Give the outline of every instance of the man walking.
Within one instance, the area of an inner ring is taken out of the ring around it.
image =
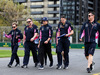
[[[53,65],[53,60],[51,52],[51,44],[50,39],[51,41],[52,35],[53,33],[52,28],[48,23],[48,19],[49,18],[46,17],[42,18],[43,24],[44,25],[40,27],[40,42],[39,46],[40,44],[39,50],[39,54],[40,64],[41,64],[39,68],[40,69],[44,69],[44,59],[45,53],[48,55],[50,62],[49,68],[50,67],[54,66]]]
[[[67,22],[65,16],[63,16],[65,15],[61,16],[61,21],[58,26],[57,38],[58,37],[60,37],[56,40],[58,40],[58,45],[57,52],[58,62],[57,69],[61,69],[62,65],[62,55],[64,55],[63,59],[64,57],[64,68],[62,69],[68,69],[69,63],[69,50],[70,42],[68,38],[68,37],[74,33],[73,28],[70,23]]]
[[[89,12],[88,15],[88,21],[85,23],[83,25],[80,32],[80,40],[81,42],[84,35],[85,37],[85,44],[84,42],[85,48],[85,56],[88,61],[87,72],[90,73],[91,73],[91,72],[93,68],[94,63],[95,64],[93,61],[93,56],[95,51],[96,45],[96,40],[95,39],[97,31],[99,31],[100,27],[100,24],[95,21],[95,16],[94,12]]]
[[[27,68],[28,62],[29,62],[30,50],[32,51],[33,59],[35,64],[35,68],[37,66],[38,62],[37,53],[35,45],[34,40],[36,37],[38,33],[38,30],[36,25],[34,25],[31,18],[27,19],[27,21],[28,25],[26,26],[24,30],[23,41],[24,46],[25,50],[25,53],[23,61],[23,65],[20,67],[25,68]]]
[[[4,35],[6,36],[4,37],[11,38],[11,46],[12,52],[11,59],[8,65],[9,68],[11,68],[15,58],[16,62],[16,63],[15,67],[19,65],[20,65],[20,61],[18,55],[17,56],[17,51],[19,46],[18,42],[20,41],[18,40],[23,38],[23,36],[21,32],[17,27],[17,23],[15,22],[13,22],[12,25],[13,30],[10,31],[10,33]]]

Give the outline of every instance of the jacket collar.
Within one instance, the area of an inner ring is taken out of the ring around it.
[[[93,24],[97,22],[95,19],[92,23]],[[87,22],[88,23],[90,23],[89,19]]]

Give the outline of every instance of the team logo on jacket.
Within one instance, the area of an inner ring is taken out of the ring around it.
[[[50,27],[45,28],[48,30],[49,28]]]
[[[69,24],[65,24],[65,27],[69,26],[67,25]]]
[[[16,34],[17,36],[18,32],[16,32]]]
[[[88,24],[86,24],[85,27],[88,27]]]
[[[42,32],[44,30],[43,26],[42,28]]]
[[[28,27],[25,29],[28,30]]]
[[[12,31],[12,36],[14,34]]]
[[[95,22],[94,26],[97,27],[97,24]]]

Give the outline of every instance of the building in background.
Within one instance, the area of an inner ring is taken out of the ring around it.
[[[77,25],[82,25],[85,20],[86,22],[87,18],[87,14],[89,11],[93,11],[94,9],[93,5],[94,6],[93,0],[63,0],[62,4],[63,2],[63,9],[64,7],[63,14],[67,15],[66,16],[66,17],[72,24]]]
[[[100,20],[100,0],[94,0],[94,5],[95,3],[94,7],[96,15],[96,20]]]
[[[46,17],[48,17],[49,21],[49,23],[53,26],[57,26],[57,25],[59,21],[59,0],[14,0],[14,2],[16,2],[23,3],[26,7],[30,9],[30,16],[34,19],[38,21],[41,21],[41,18]]]
[[[32,18],[38,21],[41,21],[41,18],[44,17],[48,17],[49,21],[49,22],[52,26],[56,27],[59,22],[59,18],[61,14],[62,16],[62,14],[66,16],[67,20],[73,24],[74,25],[81,25],[86,21],[88,16],[87,13],[90,11],[95,11],[96,13],[96,18],[97,20],[100,19],[100,15],[99,10],[100,12],[100,8],[99,4],[100,6],[100,1],[98,0],[14,0],[14,2],[16,2],[23,3],[26,7],[30,9],[31,12],[29,14]]]

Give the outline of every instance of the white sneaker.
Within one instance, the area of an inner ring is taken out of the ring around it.
[[[42,70],[45,68],[42,66],[41,66],[37,69]]]
[[[68,66],[64,66],[63,70],[64,69],[68,69]]]
[[[56,70],[57,69],[61,69],[63,67],[61,66],[57,66]]]

